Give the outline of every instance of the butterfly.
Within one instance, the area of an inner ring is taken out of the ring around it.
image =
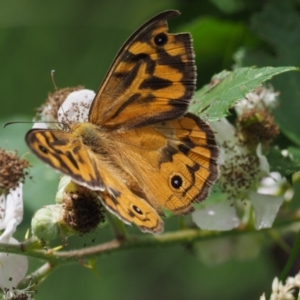
[[[177,215],[188,214],[194,210],[192,203],[203,201],[208,195],[211,187],[218,177],[218,150],[213,131],[205,122],[195,115],[186,111],[196,88],[196,70],[191,35],[187,33],[172,34],[168,32],[167,20],[181,14],[177,10],[168,10],[157,15],[136,30],[119,51],[92,103],[87,122],[71,124],[66,127],[70,129],[31,129],[26,136],[26,142],[36,156],[55,169],[71,177],[73,181],[96,192],[106,208],[128,224],[135,223],[143,232],[160,233],[164,228],[162,217],[166,209]]]

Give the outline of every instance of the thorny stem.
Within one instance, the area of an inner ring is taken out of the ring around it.
[[[270,230],[279,229],[290,224],[292,222],[300,221],[300,216],[296,216],[286,221],[282,221],[274,225],[272,229],[266,229],[259,232],[249,228],[244,228],[220,233],[220,232],[205,231],[198,229],[185,229],[174,232],[166,233],[157,236],[149,235],[128,235],[124,240],[116,239],[94,246],[82,249],[67,251],[56,251],[52,249],[47,250],[41,249],[38,250],[30,245],[29,241],[19,244],[0,244],[0,252],[22,254],[27,256],[44,260],[48,262],[52,268],[58,265],[77,262],[81,263],[85,260],[92,259],[102,256],[104,254],[135,248],[158,247],[164,247],[171,246],[175,244],[188,244],[192,242],[206,240],[221,237],[242,235],[249,234],[260,234],[260,232],[269,232]]]
[[[18,286],[18,288],[25,288],[31,285],[33,286],[33,288],[34,290],[37,286],[38,285],[43,282],[43,281],[55,268],[55,266],[47,262],[40,267],[30,275],[25,277]]]

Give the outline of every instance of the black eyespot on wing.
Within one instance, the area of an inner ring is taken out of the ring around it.
[[[168,39],[167,35],[164,33],[160,33],[154,37],[154,41],[157,46],[163,46],[167,43]]]
[[[132,206],[136,213],[140,214],[141,215],[144,213],[140,210],[141,209],[134,205]]]
[[[44,154],[48,154],[48,150],[44,147],[45,146],[39,145],[39,148]]]
[[[182,186],[183,182],[182,178],[178,175],[174,175],[171,179],[171,183],[173,188],[178,189]]]

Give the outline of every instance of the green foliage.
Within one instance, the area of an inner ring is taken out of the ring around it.
[[[215,121],[221,118],[229,115],[228,109],[234,105],[237,101],[242,99],[248,93],[259,86],[265,81],[270,79],[274,76],[285,72],[299,70],[294,67],[279,67],[275,68],[269,67],[257,69],[253,68],[239,68],[231,72],[223,72],[213,77],[210,84],[205,86],[205,87],[196,93],[194,103],[190,106],[190,110],[203,118],[211,121]]]
[[[300,66],[300,16],[296,9],[293,1],[287,1],[275,0],[266,5],[262,12],[257,13],[252,16],[251,27],[254,33],[266,43],[265,48],[254,49],[247,51],[242,62],[243,66],[263,66],[267,65],[275,67],[285,65]],[[300,111],[300,74],[292,72],[284,75],[283,78],[275,78],[272,82],[276,90],[280,90],[280,108],[275,111],[276,120],[280,126],[281,131],[296,144],[300,145],[299,113]]]
[[[282,151],[278,148],[277,147],[273,147],[268,154],[267,157],[271,167],[271,171],[276,171],[284,175],[290,179],[291,179],[291,175],[300,170],[300,153],[299,149],[290,147],[287,152],[290,154],[286,155],[287,156],[282,155]]]

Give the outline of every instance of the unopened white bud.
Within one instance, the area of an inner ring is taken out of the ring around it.
[[[59,225],[58,223],[59,217],[61,210],[61,205],[50,205],[45,207],[44,207],[37,211],[34,216],[31,222],[32,232],[33,235],[44,241],[48,241],[52,240],[58,236],[59,232]]]

